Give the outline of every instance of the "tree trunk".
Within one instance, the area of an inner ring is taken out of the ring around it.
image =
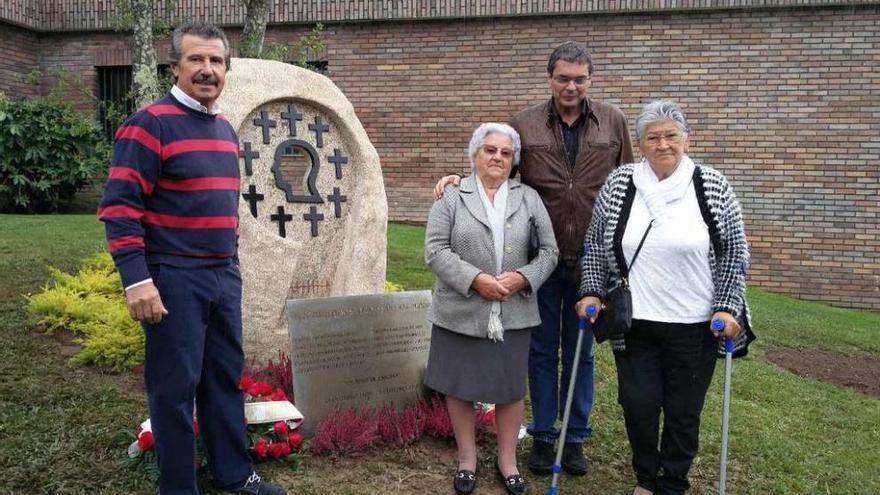
[[[133,70],[132,89],[135,102],[138,108],[150,103],[159,97],[159,84],[157,74],[157,58],[153,43],[153,0],[130,0],[133,17],[132,32]]]
[[[239,55],[246,58],[258,58],[262,52],[268,16],[268,0],[244,0],[244,4],[246,13],[240,42]]]

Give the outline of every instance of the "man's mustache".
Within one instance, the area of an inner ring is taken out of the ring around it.
[[[217,84],[217,78],[202,74],[197,76],[193,79],[193,83],[198,84]]]

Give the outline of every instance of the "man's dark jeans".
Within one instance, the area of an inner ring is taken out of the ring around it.
[[[700,417],[706,395],[715,368],[717,341],[711,332],[709,322],[686,324],[633,320],[632,330],[626,335],[626,351],[615,352],[618,380],[618,400],[623,408],[627,432],[632,450],[632,464],[636,474],[639,486],[653,491],[656,495],[683,494],[690,487],[686,476],[697,452]],[[663,411],[663,430],[658,451],[659,419]]]
[[[578,333],[577,317],[574,309],[578,294],[578,276],[576,263],[568,264],[561,262],[538,292],[539,311],[542,322],[532,333],[529,360],[529,386],[533,421],[527,432],[537,440],[553,443],[560,434],[559,428],[555,427],[556,420],[562,418],[574,356]],[[591,327],[588,323],[584,334],[572,408],[565,442],[581,443],[592,434],[589,424],[589,418],[594,396],[593,336]],[[559,373],[559,354],[561,344],[563,366],[561,380]]]

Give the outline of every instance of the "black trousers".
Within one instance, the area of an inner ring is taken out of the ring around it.
[[[632,464],[636,474],[638,485],[659,495],[685,493],[689,487],[687,474],[698,449],[700,416],[715,367],[717,341],[711,331],[709,321],[694,324],[666,323],[641,320],[633,320],[632,328],[626,336],[626,351],[614,352],[618,375],[618,399],[624,411],[626,428],[632,452]],[[663,416],[662,437],[658,431],[661,412]]]

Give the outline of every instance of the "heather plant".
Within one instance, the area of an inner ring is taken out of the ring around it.
[[[344,410],[335,412],[317,424],[311,450],[314,454],[323,456],[348,454],[378,446],[401,447],[414,443],[425,435],[440,439],[448,440],[455,437],[444,399],[435,395],[429,400],[422,400],[399,411],[392,405],[376,409],[366,407],[355,410]],[[475,413],[475,426],[478,441],[482,443],[488,439],[494,426],[494,410],[486,410],[481,407]]]
[[[285,352],[279,350],[277,359],[271,359],[263,365],[258,366],[252,363],[247,365],[245,370],[244,375],[265,381],[271,385],[284,391],[287,397],[294,403],[294,391],[292,365],[290,358]]]
[[[323,421],[317,424],[314,437],[311,444],[311,451],[317,455],[346,454],[368,449],[376,445],[380,439],[375,418],[375,412],[370,408],[364,408],[358,411],[352,410],[343,410],[331,415]]]
[[[399,412],[396,407],[389,405],[379,411],[376,418],[378,432],[382,443],[386,445],[400,447],[408,445],[416,441],[423,435],[425,420],[424,415],[419,414],[419,408],[415,407],[408,407]]]
[[[66,105],[44,99],[22,99],[11,101],[0,99],[0,212],[24,212],[28,213],[57,211],[60,203],[71,199],[78,190],[104,172],[110,156],[109,146],[105,143],[95,122]]]

